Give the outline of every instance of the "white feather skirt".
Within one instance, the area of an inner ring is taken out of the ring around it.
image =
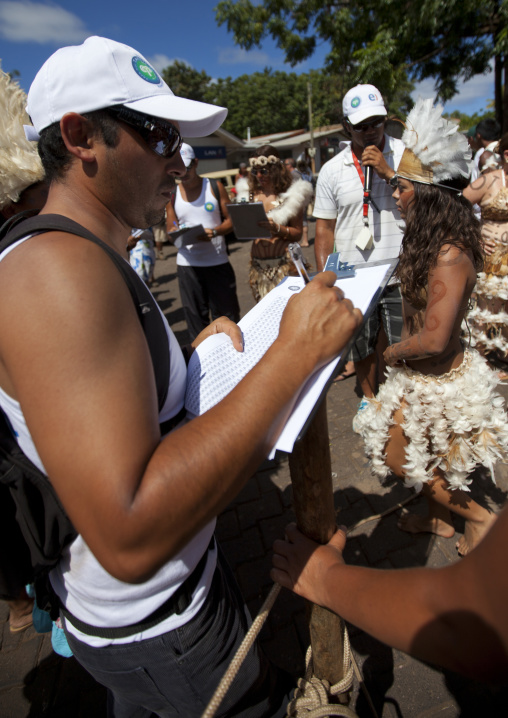
[[[385,462],[385,450],[394,413],[404,404],[402,430],[409,441],[405,450],[406,462],[403,466],[405,484],[419,492],[425,483],[435,478],[434,469],[441,469],[450,489],[469,490],[470,475],[479,464],[488,468],[494,481],[494,465],[497,460],[508,461],[508,421],[503,397],[494,390],[499,380],[483,358],[475,350],[465,350],[463,363],[456,369],[439,376],[424,375],[407,367],[388,368],[387,378],[374,399],[368,399],[368,405],[355,416],[355,428],[362,437],[373,473],[383,479],[391,472]]]

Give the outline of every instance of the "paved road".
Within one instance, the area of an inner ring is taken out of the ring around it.
[[[426,665],[384,645],[351,626],[350,636],[353,649],[379,718],[454,718],[469,716],[495,718],[507,715],[506,694]],[[6,604],[0,603],[0,718],[102,718],[106,715],[104,690],[93,682],[73,659],[61,659],[52,652],[49,637],[38,635],[31,629],[20,635],[9,634]],[[291,507],[291,487],[287,458],[279,455],[276,460],[262,465],[237,498],[219,519],[217,532],[253,614],[257,612],[270,589],[271,546],[275,538],[283,535],[284,526],[294,518]],[[381,484],[370,475],[359,437],[351,431],[351,422],[358,401],[354,378],[331,386],[327,399],[334,496],[341,523],[350,527],[363,519],[383,512],[410,495],[394,478]],[[349,562],[380,568],[419,566],[444,566],[456,560],[455,540],[422,535],[412,536],[396,529],[396,513],[363,525],[348,540],[346,557]],[[309,642],[303,601],[286,591],[282,591],[261,633],[262,644],[270,657],[295,676],[303,675],[304,653]],[[157,262],[155,295],[180,341],[187,342],[187,336],[176,280],[175,251],[166,247],[164,260]],[[231,259],[236,271],[242,315],[254,305],[247,282],[248,244],[239,242],[231,246]],[[492,506],[502,506],[508,495],[508,472],[506,466],[498,466],[496,487],[486,476],[478,475],[478,490]],[[371,718],[372,713],[356,685],[351,704],[361,718]],[[424,512],[423,500],[415,498],[414,510]],[[314,263],[312,246],[304,253]],[[457,530],[464,528],[457,520]]]

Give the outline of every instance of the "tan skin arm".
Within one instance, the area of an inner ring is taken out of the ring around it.
[[[462,195],[473,204],[480,204],[484,198],[488,199],[494,196],[498,190],[502,185],[502,181],[501,176],[500,171],[492,172],[484,175],[480,175],[476,180],[463,190]]]
[[[287,225],[280,224],[271,219],[267,222],[258,222],[259,226],[267,229],[271,233],[271,238],[258,238],[254,240],[255,243],[270,242],[281,240],[288,243],[297,242],[301,239],[303,228],[303,209],[296,214],[296,216],[290,219]]]
[[[465,252],[451,245],[445,245],[442,249],[436,265],[428,274],[428,299],[424,316],[423,329],[410,337],[388,347],[384,353],[385,362],[391,367],[406,361],[413,362],[447,354],[453,339],[458,339],[459,326],[475,281],[475,272],[471,260]]]
[[[169,202],[166,206],[166,231],[170,240],[171,240],[170,233],[178,229],[178,219],[174,210],[173,202]]]
[[[481,176],[467,187],[463,191],[463,196],[473,204],[481,205],[484,198],[488,199],[495,196],[497,192],[503,186],[501,173],[505,170],[496,171]],[[494,253],[497,245],[496,237],[493,236],[489,226],[484,224],[482,227],[482,239],[484,250],[486,255],[490,255]]]
[[[282,322],[279,337],[263,359],[222,403],[160,441],[154,380],[147,345],[127,289],[114,266],[100,248],[79,238],[52,233],[29,240],[2,261],[0,268],[0,385],[19,401],[43,464],[73,523],[104,568],[121,581],[136,582],[146,580],[189,541],[209,521],[227,506],[275,442],[296,395],[309,373],[341,350],[362,317],[332,286],[335,276],[331,273],[322,274],[290,302]]]
[[[325,265],[328,255],[332,253],[334,249],[334,243],[336,219],[322,219],[318,218],[316,221],[315,244],[315,253],[317,269],[318,271],[322,271]]]
[[[398,570],[381,570],[345,565],[342,555],[347,537],[343,529],[338,530],[327,545],[320,546],[303,536],[293,524],[286,528],[287,541],[275,541],[271,576],[276,582],[315,603],[328,608],[376,638],[397,649],[472,677],[492,681],[505,681],[508,668],[508,576],[506,550],[508,539],[508,509],[505,509],[488,534],[475,550],[453,565],[438,569],[422,568]]]

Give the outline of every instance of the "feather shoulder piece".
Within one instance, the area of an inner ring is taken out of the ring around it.
[[[313,195],[313,188],[311,183],[305,180],[298,179],[290,185],[289,189],[278,196],[277,203],[267,214],[273,221],[279,224],[286,225],[291,219],[297,215],[299,211],[307,206],[311,200]]]
[[[31,123],[25,109],[27,99],[25,94],[16,82],[12,81],[10,77],[0,69],[0,209],[19,199],[21,192],[31,185],[42,180],[44,176],[42,165],[38,155],[36,143],[28,141],[25,136],[23,125]]]

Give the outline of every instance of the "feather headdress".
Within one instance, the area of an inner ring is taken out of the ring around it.
[[[25,94],[16,82],[12,81],[10,77],[0,69],[0,210],[8,204],[17,201],[23,191],[33,184],[41,181],[44,177],[44,173],[40,159],[38,155],[36,143],[28,141],[25,136],[23,124],[31,124],[25,109],[27,99]]]
[[[406,128],[402,136],[402,141],[406,147],[397,170],[397,175],[412,181],[437,185],[445,181],[460,177],[467,179],[470,173],[471,152],[466,137],[459,132],[458,125],[442,117],[443,108],[441,105],[433,106],[432,100],[419,98],[406,120]]]

